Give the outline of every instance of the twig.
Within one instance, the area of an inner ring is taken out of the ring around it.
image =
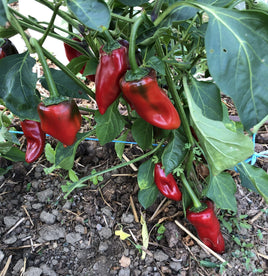
[[[113,211],[115,211],[109,203],[105,200],[101,190],[99,186],[98,188],[99,192],[101,196],[101,197],[106,205],[110,207]]]
[[[32,224],[33,227],[34,225],[34,224],[27,210],[25,205],[22,206],[22,207],[29,219],[31,224]]]
[[[222,263],[226,263],[228,266],[228,267],[232,268],[232,267],[229,263],[216,253],[203,243],[197,238],[188,230],[181,224],[176,220],[175,221],[176,225],[179,227],[189,235],[192,239],[196,241],[201,248],[204,249],[221,261]]]
[[[160,220],[159,218],[158,224],[159,224],[166,220],[169,220],[177,216],[182,215],[183,215],[183,211],[179,211],[174,214],[170,216],[161,218]]]
[[[268,260],[268,255],[265,255],[256,251],[255,251],[257,255],[267,260]]]
[[[169,200],[165,203],[166,199],[165,197],[158,206],[156,210],[152,216],[148,221],[151,221],[161,213],[161,212],[173,201]],[[164,206],[161,205],[165,204],[164,205]]]
[[[34,247],[34,248],[44,245],[48,245],[51,243],[49,242],[45,242],[47,243],[32,244],[34,245],[28,244],[30,245],[25,245],[17,247],[11,247],[3,248],[6,250],[18,250],[26,248],[30,248]]]
[[[24,259],[24,264],[20,271],[20,276],[23,276],[26,270],[26,264],[27,260],[25,256]]]
[[[130,203],[132,210],[135,220],[135,222],[137,222],[138,224],[139,220],[136,209],[133,199],[133,198],[130,194]]]
[[[129,166],[135,171],[138,171],[138,169],[132,162]],[[126,155],[124,153],[122,156],[125,161],[128,162],[130,161]]]
[[[249,220],[249,223],[252,224],[262,215],[265,213],[262,211],[260,211],[260,212],[256,214],[253,218]],[[266,208],[268,207],[264,208],[264,210],[268,209]]]
[[[8,258],[8,259],[3,269],[0,274],[0,276],[5,276],[9,267],[9,266],[11,262],[12,256],[11,254]]]
[[[16,223],[14,224],[16,225],[14,225],[7,231],[5,235],[8,235],[10,233],[16,228],[25,220],[27,219],[23,217],[24,218],[22,218]]]

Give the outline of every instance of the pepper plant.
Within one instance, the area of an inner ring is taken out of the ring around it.
[[[112,170],[142,161],[138,171],[137,180],[140,188],[138,198],[144,208],[151,206],[161,191],[166,191],[169,183],[162,181],[163,187],[155,184],[154,165],[160,163],[166,175],[174,176],[181,192],[184,211],[201,215],[208,207],[202,198],[208,198],[222,209],[237,211],[235,196],[236,186],[230,172],[236,170],[240,175],[242,185],[259,194],[268,202],[268,177],[265,171],[245,162],[254,152],[253,137],[268,119],[268,87],[265,82],[268,77],[268,7],[264,2],[225,0],[212,1],[136,0],[35,0],[52,11],[52,15],[48,22],[42,22],[24,15],[8,4],[13,1],[2,0],[0,4],[0,26],[1,48],[0,73],[1,77],[0,90],[1,104],[22,121],[29,120],[40,122],[43,131],[58,140],[55,155],[54,166],[70,170],[73,166],[75,153],[79,143],[89,136],[96,135],[102,146],[116,139],[123,140],[130,131],[133,139],[144,150],[144,154],[130,161],[83,177],[62,187],[66,197],[77,189],[86,186],[86,182]],[[90,132],[82,132],[80,127],[82,123],[78,108],[85,110],[83,106],[76,107],[75,99],[97,100],[98,110],[88,110],[96,123]],[[57,38],[64,46],[69,63],[66,67],[43,46],[48,37]],[[6,50],[3,45],[16,34],[20,34],[28,50],[21,53],[3,54]],[[240,119],[240,123],[230,120],[223,96],[227,96],[233,101]],[[1,156],[12,159],[11,143],[1,134]],[[37,61],[33,56],[36,52],[45,74],[39,80],[32,70]],[[37,81],[50,92],[48,99],[40,96],[36,88]],[[28,35],[27,28],[43,34],[39,40]],[[62,18],[68,26],[64,29],[55,23],[56,16]],[[88,87],[79,74],[89,81],[95,81],[95,92]],[[209,174],[204,177],[198,174],[198,166],[206,167]],[[122,144],[115,148],[120,159],[124,149]],[[57,70],[48,67],[48,60],[57,66]],[[121,114],[118,109],[119,103],[127,112]],[[68,109],[64,111],[59,108],[67,105]]]

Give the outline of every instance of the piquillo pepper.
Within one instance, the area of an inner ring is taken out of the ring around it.
[[[40,122],[35,121],[31,120],[22,120],[21,123],[22,130],[27,141],[25,160],[27,163],[31,163],[38,159],[43,152],[45,145],[45,135],[46,135],[41,128],[41,126]]]
[[[38,106],[37,110],[39,115],[42,129],[45,133],[49,134],[67,146],[72,145],[76,139],[76,135],[79,130],[81,126],[81,122],[82,118],[77,105],[73,99],[68,101],[64,101],[60,103],[46,106],[41,102]]]
[[[100,49],[100,60],[96,72],[95,84],[96,94],[96,100],[100,114],[104,114],[109,106],[116,100],[119,95],[121,91],[119,83],[120,78],[123,76],[129,67],[128,55],[128,51],[127,47],[121,45],[121,47],[113,50],[110,52],[105,52],[103,49],[103,45]]]
[[[225,243],[220,228],[220,224],[214,212],[214,203],[210,200],[205,200],[203,203],[207,205],[206,209],[200,212],[195,212],[188,208],[186,212],[186,216],[189,222],[195,227],[199,237],[203,243],[214,251],[218,253],[223,253],[225,249]]]
[[[69,45],[65,43],[64,44],[65,52],[66,56],[69,61],[82,55],[83,54],[73,48]],[[94,82],[95,80],[95,75],[88,75],[85,77],[89,80]],[[81,74],[83,74],[85,69],[86,64],[85,64],[80,71]],[[76,37],[75,37],[71,39],[78,42],[80,42],[80,40]]]
[[[124,77],[121,78],[120,83],[121,88],[124,96],[133,109],[135,109],[139,116],[149,123],[160,128],[167,129],[177,129],[180,125],[181,121],[177,111],[166,94],[158,85],[155,71],[151,70],[147,75],[142,78],[138,80],[130,81],[126,81]]]
[[[164,196],[168,198],[176,201],[180,201],[182,199],[182,195],[174,178],[172,174],[171,173],[166,176],[165,173],[164,169],[162,167],[162,163],[160,162],[155,164],[154,173],[154,179],[155,183],[158,188],[158,189]]]
[[[15,54],[18,54],[18,52],[16,48],[12,42],[8,39],[6,38],[2,38],[4,39],[0,39],[0,59],[1,59],[7,56]]]

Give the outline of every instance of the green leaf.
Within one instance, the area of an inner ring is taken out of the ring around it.
[[[139,166],[137,178],[138,183],[140,190],[148,189],[149,188],[154,185],[154,165],[156,165],[152,162],[152,158],[150,158]]]
[[[115,149],[117,156],[121,161],[123,153],[124,152],[125,144],[126,143],[120,142],[116,142],[115,145]],[[122,141],[126,141],[128,133],[128,131],[124,132],[120,137],[119,136],[117,140]]]
[[[159,73],[164,76],[166,75],[165,70],[165,65],[163,61],[158,57],[157,56],[153,56],[148,59],[150,60],[148,60],[146,65],[151,68],[152,68]]]
[[[58,91],[60,95],[69,97],[74,98],[90,99],[86,92],[78,85],[66,74],[63,71],[54,69],[50,69],[53,79],[56,85]],[[48,89],[47,83],[45,77],[41,77],[40,81],[42,85],[45,89]]]
[[[236,212],[237,212],[237,203],[235,198],[236,186],[236,185],[233,179],[230,174],[226,173],[222,172],[224,173],[221,173],[216,176],[212,176],[210,177],[210,181],[208,189],[206,193],[206,196],[215,202],[215,203],[219,208],[229,210]]]
[[[212,120],[216,120],[221,121],[223,118],[223,113],[221,99],[220,91],[216,85],[214,83],[210,82],[192,80],[192,85],[190,88],[193,99],[198,106],[202,111],[202,114],[206,117]]]
[[[156,185],[153,185],[146,189],[140,190],[139,190],[138,194],[138,198],[139,202],[143,207],[145,209],[146,209],[152,205],[155,201],[159,193],[159,191]]]
[[[66,170],[68,170],[72,169],[76,152],[78,146],[81,142],[82,141],[89,136],[94,132],[94,131],[95,130],[84,133],[77,133],[77,139],[75,143],[73,145],[66,147],[61,143],[59,142],[56,147],[55,162],[55,166],[58,166]]]
[[[8,20],[7,19],[5,9],[3,2],[4,1],[0,1],[0,26],[5,26]]]
[[[53,164],[55,163],[55,151],[49,143],[48,142],[45,146],[45,156],[47,160],[48,161]]]
[[[124,127],[125,122],[124,121],[119,112],[117,108],[118,104],[116,100],[106,111],[104,115],[100,115],[99,111],[95,112],[95,119],[97,123],[96,132],[96,134],[98,138],[101,145],[103,145],[111,141],[116,138],[120,134]]]
[[[144,150],[148,149],[152,147],[153,135],[153,126],[141,118],[137,119],[136,119],[132,126],[131,131],[134,139],[143,150]]]
[[[8,166],[8,167],[4,169],[5,168],[0,168],[0,176],[2,176],[6,174],[7,172],[13,168],[12,164],[11,166]]]
[[[76,17],[79,21],[89,28],[98,31],[102,31],[102,27],[106,27],[108,30],[110,22],[111,18],[110,11],[107,5],[104,1],[100,0],[77,0],[75,1],[71,0],[67,0],[67,5],[68,7]]]
[[[187,149],[185,148],[185,144],[187,140],[183,133],[182,128],[179,128],[179,129],[172,131],[172,138],[169,142],[165,148],[161,158],[162,158],[162,163],[165,168],[165,172],[167,176],[170,173],[177,167],[181,164],[185,157],[187,153]]]
[[[17,54],[8,56],[0,60],[0,73],[1,77],[0,88],[0,98],[2,98],[5,103],[6,107],[13,113],[22,119],[40,120],[37,111],[37,105],[39,104],[40,100],[36,92],[36,86],[37,78],[36,74],[32,72],[32,68],[35,64],[35,60],[31,57],[30,57],[28,52],[21,54]]]
[[[121,1],[121,3],[130,7],[140,6],[145,3],[149,2],[149,0],[119,0],[120,3]]]
[[[243,161],[253,154],[253,144],[250,138],[246,136],[239,131],[234,132],[225,127],[224,123],[220,121],[211,120],[203,116],[201,110],[195,103],[188,89],[185,89],[186,94],[190,111],[191,117],[194,123],[194,129],[196,133],[207,160],[210,168],[213,175],[217,175],[224,170],[234,167],[239,162]]]
[[[268,202],[268,175],[262,168],[258,168],[244,162],[243,162],[237,166],[237,168],[240,174],[241,180],[241,184],[246,187],[252,190],[257,192],[263,197],[267,204]]]
[[[13,162],[20,162],[25,161],[25,153],[19,149],[15,147],[12,147],[7,153],[3,154],[1,154],[1,158],[2,157],[9,160]]]
[[[263,119],[268,114],[268,87],[264,81],[268,78],[268,27],[268,14],[256,11],[242,11],[205,6],[197,4],[207,12],[210,17],[205,38],[205,44],[207,55],[208,66],[211,74],[216,83],[223,92],[232,98],[240,116],[241,121],[247,130],[251,128]]]
[[[71,169],[68,171],[69,179],[73,182],[75,182],[79,180],[78,176],[77,176],[75,171]]]

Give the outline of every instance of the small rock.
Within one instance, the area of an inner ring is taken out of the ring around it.
[[[15,275],[19,275],[20,270],[21,270],[24,265],[24,261],[23,259],[19,259],[16,263],[13,268],[12,274]]]
[[[44,276],[57,276],[56,272],[50,268],[50,267],[45,264],[41,265],[40,267],[42,270]]]
[[[124,268],[120,269],[120,270],[118,274],[118,276],[129,276],[130,274],[130,269],[128,268]]]
[[[46,189],[46,190],[39,192],[36,193],[37,197],[40,202],[46,202],[53,197],[53,191],[50,189]]]
[[[42,273],[42,269],[37,267],[30,267],[30,269],[29,267],[23,275],[26,276],[40,276]]]
[[[4,255],[3,251],[0,250],[0,265],[2,261],[4,259]]]
[[[75,231],[78,233],[84,234],[85,232],[84,226],[80,224],[79,224],[75,226]]]
[[[71,201],[66,201],[62,208],[63,209],[68,209],[69,210],[70,209],[72,204]]]
[[[165,261],[168,260],[169,256],[162,251],[163,250],[157,250],[154,254],[154,259],[161,262],[161,261]]]
[[[32,208],[36,210],[41,209],[43,206],[43,204],[39,203],[34,203],[33,205],[32,203]]]
[[[173,247],[177,245],[181,240],[181,233],[178,229],[178,228],[175,223],[171,222],[168,222],[164,224],[166,229],[164,233],[166,239],[169,246],[169,247]]]
[[[109,239],[112,235],[112,233],[111,229],[107,227],[103,227],[99,232],[100,237],[105,239]]]
[[[177,272],[182,268],[181,262],[170,262],[169,266],[170,266],[171,269]]]
[[[65,237],[65,229],[56,225],[45,225],[39,232],[40,237],[44,240],[47,241],[57,240]]]
[[[105,252],[108,248],[109,247],[107,242],[105,240],[104,242],[100,242],[99,247],[98,249],[100,253],[101,253]]]
[[[66,236],[66,242],[71,244],[74,245],[74,244],[82,239],[81,235],[78,233],[71,232],[73,233],[68,233]]]
[[[124,223],[130,224],[131,223],[134,221],[134,215],[130,214],[126,214],[124,213],[121,218],[121,222]]]
[[[17,237],[14,235],[10,237],[3,240],[4,243],[7,244],[12,244],[16,242],[17,241]]]
[[[42,211],[40,215],[40,220],[46,223],[47,224],[54,224],[56,220],[56,216],[52,214],[45,211]]]
[[[6,228],[10,228],[10,227],[14,226],[19,219],[19,217],[15,216],[5,216],[4,219],[4,223],[6,227]]]

